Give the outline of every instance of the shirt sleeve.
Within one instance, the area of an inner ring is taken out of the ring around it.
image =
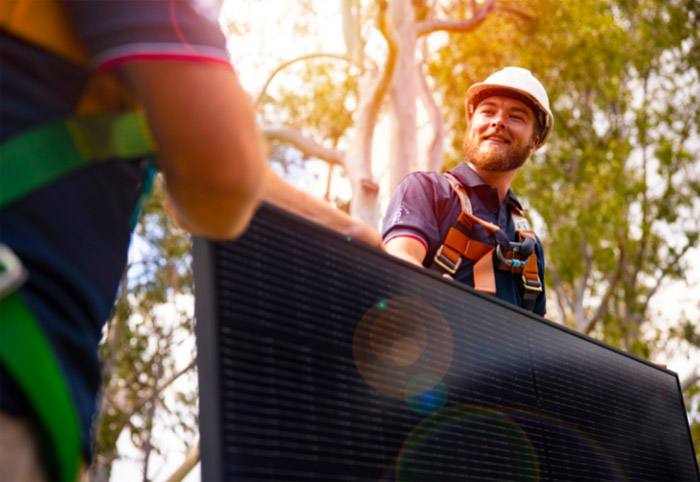
[[[230,59],[226,47],[226,40],[218,24],[219,5],[217,0],[161,0],[155,1],[133,0],[71,0],[63,2],[71,18],[92,56],[97,69],[106,70],[122,63],[134,60],[177,60],[210,62],[230,66]]]
[[[440,236],[439,217],[435,214],[439,208],[440,189],[436,174],[417,172],[408,175],[400,184],[392,196],[388,205],[382,227],[383,238],[385,243],[393,238],[401,236],[411,237],[421,242],[429,254],[437,243],[442,243]]]

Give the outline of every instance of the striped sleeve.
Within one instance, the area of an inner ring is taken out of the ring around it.
[[[90,51],[96,68],[100,70],[107,70],[123,63],[136,60],[169,60],[198,61],[230,66],[230,59],[226,46],[226,39],[218,25],[218,0],[159,0],[155,1],[131,0],[72,0],[65,2],[65,6],[84,42]]]

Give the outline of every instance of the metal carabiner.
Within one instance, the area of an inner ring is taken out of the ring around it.
[[[26,280],[28,275],[20,260],[15,254],[7,245],[0,243],[0,299],[13,292],[19,288]]]
[[[503,254],[501,250],[501,246],[499,243],[496,247],[496,254],[498,258],[504,265],[508,266],[511,270],[518,269],[525,266],[529,261],[529,257],[524,260],[519,260],[514,257],[510,259],[506,258]],[[514,254],[519,252],[519,250],[521,243],[514,242],[510,242],[510,247]]]

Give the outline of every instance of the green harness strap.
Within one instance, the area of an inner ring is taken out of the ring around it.
[[[50,441],[50,448],[46,452],[49,474],[51,478],[58,474],[61,480],[67,481],[76,480],[79,461],[82,457],[82,447],[78,420],[73,402],[49,345],[33,316],[17,293],[13,293],[0,301],[0,362],[13,377],[31,404]]]
[[[34,129],[14,137],[0,145],[0,209],[78,169],[94,163],[118,158],[127,159],[152,156],[157,150],[142,112],[125,113],[78,117],[73,117]],[[79,461],[82,457],[82,446],[77,413],[71,396],[48,341],[45,337],[38,322],[17,292],[0,298],[0,362],[12,376],[30,402],[42,425],[49,440],[49,447],[44,449],[50,477],[59,476],[62,481],[76,480]],[[150,167],[145,183],[150,184],[154,170]]]
[[[127,113],[72,117],[25,132],[6,141],[0,147],[0,209],[28,194],[80,168],[96,162],[105,161],[117,158],[127,159],[148,156],[156,153],[157,149],[149,131],[144,114],[136,111]]]

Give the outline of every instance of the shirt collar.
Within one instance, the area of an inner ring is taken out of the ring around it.
[[[462,162],[454,168],[448,171],[459,179],[466,188],[485,187],[490,189],[494,189],[485,181],[465,162]],[[520,202],[511,189],[509,189],[506,198],[507,203],[515,206],[518,210],[522,211],[524,210]]]

